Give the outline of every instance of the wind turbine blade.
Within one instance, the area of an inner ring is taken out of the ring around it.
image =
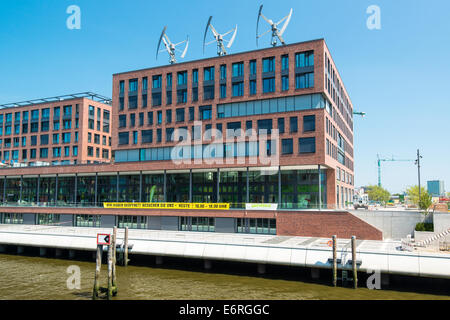
[[[272,24],[261,12],[261,16],[269,25],[273,25]]]
[[[227,48],[230,48],[234,41],[237,33],[237,26],[236,24],[235,30],[232,37],[229,42],[227,46]]]
[[[273,31],[270,29],[260,35],[258,36],[257,34],[257,39],[261,37],[269,32]]]
[[[262,4],[259,9],[257,21],[256,30],[256,44],[258,47],[258,33],[259,21],[260,19],[263,6]]]
[[[174,44],[175,47],[187,41],[185,40],[182,41],[178,43]]]
[[[215,29],[211,23],[210,26],[212,32],[215,38],[216,37],[220,34],[215,30]]]
[[[181,56],[181,58],[184,58],[186,54],[189,44],[189,37],[187,37],[186,44],[186,46]]]
[[[282,28],[279,33],[280,36],[283,35],[284,32],[286,28],[290,21],[292,15],[293,9],[291,8],[289,15],[288,14],[287,19],[284,24]]]
[[[210,16],[207,23],[204,34],[203,45],[203,54],[205,50],[205,42],[208,29],[210,25],[211,19],[212,21],[212,16]]]
[[[285,45],[285,41],[284,40],[280,34],[277,34],[277,36],[282,44]]]
[[[213,40],[205,44],[208,45],[209,45],[217,41],[215,40]]]
[[[223,34],[222,33],[222,37],[224,37],[231,33],[236,29],[234,28],[230,30]]]
[[[169,45],[172,44],[168,36],[167,35],[166,33],[164,36],[164,37],[167,41],[167,42]]]
[[[163,30],[159,39],[156,53],[156,59],[157,59],[160,46],[162,40],[166,30],[167,26],[166,25],[163,29]]]

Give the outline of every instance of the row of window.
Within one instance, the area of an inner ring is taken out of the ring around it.
[[[24,111],[20,112],[20,111],[14,113],[14,123],[20,123],[20,121],[27,122],[31,119],[31,121],[37,121],[51,118],[50,117],[50,108],[44,108],[42,109],[37,109],[29,111]],[[12,123],[13,117],[13,113],[2,113],[0,116],[0,126],[4,123]],[[72,117],[72,106],[68,105],[63,107],[63,118]],[[60,119],[61,115],[61,107],[53,107],[53,119]],[[80,105],[76,104],[76,110],[75,115],[78,116],[79,114],[79,106]],[[105,111],[108,113],[108,120],[109,118],[109,111]],[[28,116],[31,112],[31,118]]]
[[[88,146],[87,149],[87,156],[90,157],[94,157],[94,147]],[[104,159],[109,159],[109,150],[107,149],[102,149],[102,152],[101,157]],[[100,148],[96,147],[95,150],[95,157],[100,158]]]
[[[298,89],[314,88],[314,72],[309,72],[295,75],[295,88]],[[272,93],[276,91],[275,76],[262,79],[262,93]],[[240,97],[244,96],[244,81],[232,82],[232,97]],[[206,101],[215,99],[215,86],[213,84],[203,86],[203,101]],[[186,103],[188,102],[188,92],[186,88],[177,90],[177,104]],[[162,105],[162,92],[154,92],[152,95],[152,106],[154,107]],[[248,86],[248,91],[249,95],[256,95],[257,89],[256,79],[250,79]],[[128,109],[136,109],[138,103],[137,96],[128,96]],[[289,90],[289,76],[283,75],[281,79],[281,91],[285,91]],[[227,97],[227,84],[220,84],[219,93],[220,91],[220,98],[223,99]],[[166,105],[172,105],[172,90],[168,90],[166,93]],[[198,101],[198,88],[192,88],[192,102]],[[142,106],[143,108],[147,107],[148,94],[142,94]],[[119,96],[119,109],[120,111],[124,110],[124,98]]]
[[[298,68],[314,66],[314,51],[307,51],[309,52],[295,53],[295,67]],[[262,58],[262,73],[275,72],[275,57]],[[239,77],[244,76],[244,61],[232,63],[232,77]],[[213,66],[203,68],[204,81],[214,81],[215,71],[215,67]],[[187,85],[187,71],[181,71],[177,73],[177,85]],[[162,87],[162,75],[154,75],[152,78],[152,88],[157,89]],[[289,70],[289,55],[281,55],[281,70]],[[130,79],[128,87],[129,92],[134,92],[138,90],[138,79]],[[251,60],[249,63],[249,75],[256,75],[256,60]],[[227,78],[227,65],[224,64],[220,66],[220,79],[223,80]],[[192,84],[198,84],[198,69],[194,69],[192,72]],[[168,73],[166,76],[166,88],[172,88],[172,73]],[[142,77],[142,91],[146,91],[148,88],[148,77]],[[125,89],[125,81],[123,80],[119,82],[119,93],[124,93]]]
[[[24,137],[20,137],[8,138],[0,139],[0,149],[4,145],[4,148],[19,147],[27,147],[27,136],[22,136]],[[71,143],[72,132],[66,132],[61,134],[57,133],[51,135],[53,144],[66,143]],[[48,145],[50,142],[50,135],[45,134],[39,136],[40,145]],[[37,146],[38,142],[38,136],[30,136],[30,146]],[[78,142],[79,138],[78,132],[74,132],[74,143]],[[4,144],[3,143],[4,140]]]
[[[42,122],[37,122],[29,124],[27,123],[11,125],[6,124],[4,127],[0,124],[0,135],[9,135],[14,134],[14,135],[31,133],[42,132],[50,131],[50,121],[40,121]],[[55,131],[64,130],[68,130],[72,129],[72,120],[63,120],[61,128],[60,121],[53,121],[53,126],[52,130]],[[75,118],[75,128],[78,129],[79,127],[79,120]],[[108,133],[109,131],[109,124],[108,126]]]
[[[37,159],[38,151],[39,153],[39,159],[47,159],[49,156],[49,149],[52,153],[53,158],[64,156],[63,157],[71,157],[70,151],[72,147],[72,156],[78,156],[78,146],[67,146],[63,147],[54,147],[50,149],[49,148],[31,149],[27,149],[6,151],[0,152],[0,158],[3,163],[7,162],[11,160],[15,161],[19,160],[19,156],[21,152],[21,160],[33,159]],[[63,151],[63,154],[60,152]]]
[[[90,132],[88,132],[88,136],[87,137],[88,143],[100,144],[100,134],[95,134],[94,132],[94,139],[92,139],[92,133]],[[101,144],[105,146],[107,146],[105,145],[111,146],[111,137],[105,136],[103,134]]]
[[[189,140],[202,140],[210,141],[214,133],[215,138],[219,139],[222,137],[223,127],[223,123],[217,123],[214,131],[211,124],[204,125],[204,132],[202,132],[202,126],[197,125],[191,126],[191,132],[188,127],[170,128],[165,128],[165,141],[169,142]],[[230,122],[226,123],[226,137],[239,137],[243,135],[250,136],[255,133],[258,134],[271,134],[274,127],[273,119],[261,119],[255,121],[257,125],[256,130],[253,130],[253,121],[249,120],[245,121],[245,131],[241,121],[235,122]],[[302,125],[303,133],[315,132],[316,127],[315,115],[304,115]],[[153,143],[153,129],[141,130],[141,143]],[[298,133],[298,116],[289,117],[289,133]],[[125,145],[129,144],[130,132],[118,132],[118,137],[119,145]],[[285,126],[285,118],[277,118],[277,126],[279,134],[283,134],[287,132]],[[161,144],[163,130],[159,128],[156,129],[156,142]],[[138,144],[138,131],[132,131],[132,144]]]
[[[337,181],[341,181],[348,184],[353,185],[353,177],[350,173],[345,171],[345,170],[338,167],[336,169],[336,179]]]

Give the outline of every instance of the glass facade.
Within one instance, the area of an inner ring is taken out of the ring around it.
[[[174,173],[132,174],[116,174],[80,176],[75,180],[75,176],[41,177],[22,177],[0,179],[0,197],[5,205],[42,206],[61,206],[102,207],[104,202],[194,202],[209,203],[213,202],[230,203],[230,208],[244,208],[246,203],[280,203],[282,208],[291,209],[317,208],[319,192],[318,179],[318,170],[303,170],[261,171],[248,170],[248,178],[246,167],[239,170],[213,170],[201,172],[191,172]],[[322,204],[326,209],[326,171],[321,170],[321,182]],[[284,154],[292,154],[292,145],[289,141],[281,147]],[[281,176],[281,190],[280,185],[279,176]],[[281,199],[278,198],[281,191]]]

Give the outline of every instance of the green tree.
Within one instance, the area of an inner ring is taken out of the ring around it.
[[[429,208],[432,204],[432,197],[427,191],[425,194],[421,194],[420,198],[421,198],[419,202],[419,208],[422,210],[426,210],[427,212]]]
[[[390,198],[390,192],[385,189],[381,187],[374,185],[368,187],[368,196],[370,200],[384,203],[388,202]]]
[[[419,198],[419,187],[416,185],[407,189],[406,192],[411,202],[417,206],[419,206],[420,199]],[[425,196],[426,195],[430,196],[429,195],[425,187],[422,187],[420,188],[421,198]],[[430,201],[431,201],[431,197],[430,197]]]

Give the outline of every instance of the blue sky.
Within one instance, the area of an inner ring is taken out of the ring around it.
[[[155,61],[156,45],[163,26],[167,24],[169,37],[176,42],[184,40],[189,33],[191,41],[186,61],[215,55],[215,46],[208,47],[204,56],[202,50],[202,37],[208,17],[212,14],[214,27],[221,31],[228,30],[238,23],[238,33],[231,52],[255,50],[255,27],[259,5],[264,4],[264,14],[278,21],[293,8],[293,16],[284,38],[289,43],[325,37],[356,110],[367,112],[366,118],[355,117],[355,181],[357,186],[377,183],[377,155],[414,160],[418,147],[423,155],[421,180],[438,179],[445,181],[446,189],[450,191],[450,102],[446,96],[449,90],[450,58],[450,2],[446,0],[331,0],[303,1],[279,0],[275,1],[229,0],[225,1],[207,0],[177,1],[129,0],[69,0],[0,1],[0,104],[76,92],[92,91],[111,97],[113,73],[167,64],[167,56],[163,54]],[[382,164],[382,184],[392,192],[400,192],[410,185],[417,184],[417,169],[413,162],[390,162]],[[81,8],[81,30],[70,30],[66,28],[67,6],[75,4]],[[366,8],[371,5],[378,5],[381,9],[381,30],[368,30]],[[270,36],[260,39],[260,48],[269,46]]]

